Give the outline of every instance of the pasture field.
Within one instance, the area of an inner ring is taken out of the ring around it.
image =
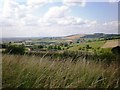
[[[113,44],[117,41],[119,44],[120,39],[116,39],[112,40],[108,40],[100,41],[96,41],[92,42],[94,41],[90,42],[87,42],[79,44],[73,44],[69,49],[69,50],[74,51],[76,51],[80,49],[81,47],[81,49],[86,47],[88,44],[91,48],[92,46],[91,51],[92,49],[96,50],[100,48],[107,42],[111,42],[112,43],[107,45],[109,46],[112,45],[113,42]]]
[[[104,45],[106,41],[96,41],[94,42],[87,42],[79,44],[77,44],[73,45],[70,49],[69,47],[69,50],[74,51],[80,50],[78,49],[80,48],[86,47],[86,45],[88,45],[93,48],[95,49],[99,48],[103,45]]]
[[[13,88],[117,88],[119,87],[119,83],[118,68],[116,64],[112,63],[108,66],[101,62],[90,61],[86,62],[83,60],[78,61],[75,63],[71,62],[71,60],[69,57],[67,61],[61,60],[59,60],[59,58],[52,60],[51,61],[49,57],[42,57],[22,55],[12,55],[4,54],[2,58],[2,70],[3,78],[2,85],[3,83],[3,88],[8,88],[6,87]]]

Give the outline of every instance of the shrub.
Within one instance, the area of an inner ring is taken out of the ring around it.
[[[113,49],[111,50],[113,54],[119,55],[120,53],[120,46],[116,46],[118,47],[111,48]]]
[[[20,54],[21,55],[25,53],[25,46],[21,45],[9,45],[6,49],[5,53],[6,51],[6,53],[15,54]]]
[[[112,50],[112,52],[116,57],[117,62],[120,63],[120,46],[118,46],[113,48],[112,48],[111,52]]]
[[[95,58],[98,58],[103,61],[109,64],[110,63],[116,59],[116,57],[111,51],[111,49],[101,49],[96,52],[97,53],[97,57]]]
[[[43,49],[44,47],[41,45],[38,46],[39,49]]]
[[[58,50],[61,50],[61,48],[62,47],[58,46]]]
[[[91,46],[87,45],[86,44],[86,49],[91,49]]]
[[[7,48],[8,45],[6,44],[0,44],[0,48],[4,48],[3,49]]]

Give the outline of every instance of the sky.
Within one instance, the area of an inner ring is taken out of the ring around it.
[[[2,32],[2,37],[49,37],[64,36],[76,34],[83,34],[102,33],[118,33],[118,1],[116,0],[89,0],[89,3],[88,0],[0,0],[0,32]]]

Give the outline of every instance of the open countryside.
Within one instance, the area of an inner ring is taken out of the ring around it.
[[[118,19],[119,19],[119,11],[118,13],[119,4],[118,0],[106,0],[106,3],[102,0],[91,2],[88,0],[27,0],[0,0],[0,30],[1,34],[0,49],[1,58],[0,65],[0,89],[6,90],[11,89],[46,89],[87,89],[85,90],[92,89],[110,89],[112,90],[120,88],[120,40],[119,27],[120,23]]]
[[[12,41],[2,43],[1,46],[2,46],[1,50],[3,49],[2,54],[3,52],[3,87],[23,87],[30,88],[28,87],[37,88],[35,87],[42,88],[40,87],[47,88],[47,87],[54,88],[58,88],[62,87],[66,88],[87,87],[91,88],[98,87],[118,87],[118,78],[120,78],[116,75],[118,74],[118,69],[117,65],[119,61],[117,57],[120,55],[116,55],[113,51],[112,53],[112,49],[120,45],[113,44],[119,41],[120,36],[118,35],[113,35],[113,37],[109,37],[95,38],[85,38],[81,37],[73,38],[76,35],[72,35],[72,38],[64,37],[50,38],[30,39],[21,41],[17,41],[13,42]],[[24,47],[26,52],[20,53],[23,50],[19,51],[20,47]],[[12,78],[8,80],[7,77],[13,77],[17,79]],[[8,72],[12,72],[9,75]],[[69,43],[68,40],[71,40]]]

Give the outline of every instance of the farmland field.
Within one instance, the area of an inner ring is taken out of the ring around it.
[[[110,45],[116,44],[116,42],[119,44],[120,39],[116,39],[112,40],[108,40],[104,41],[106,40],[100,41],[99,41],[85,42],[80,44],[76,44],[72,45],[72,47],[68,49],[72,51],[80,50],[78,49],[86,47],[86,45],[88,45],[94,49],[97,49],[102,47],[102,45],[103,47],[106,42],[111,42],[106,46],[112,46]]]
[[[68,89],[78,89],[85,88],[85,90],[97,88],[107,88],[111,90],[115,88],[120,88],[120,35],[118,32],[118,26],[120,25],[118,16],[118,8],[120,3],[116,0],[107,0],[104,3],[102,0],[90,2],[90,0],[0,0],[0,30],[1,34],[0,49],[0,75],[0,82],[2,86],[0,84],[0,89],[6,90],[13,89],[32,89],[36,88],[41,90],[44,89]]]
[[[105,44],[105,41],[97,41],[93,42],[88,42],[80,44],[72,45],[74,46],[68,49],[70,50],[74,50],[75,51],[80,49],[78,48],[82,48],[86,46],[87,45],[88,45],[96,49],[101,47],[101,46]]]
[[[10,48],[10,52],[16,47],[15,52],[10,53],[3,53],[2,60],[2,87],[5,88],[119,88],[119,72],[118,61],[119,61],[116,55],[111,52],[111,49],[104,49],[100,48],[108,41],[104,40],[102,41],[88,42],[80,43],[76,43],[68,44],[66,47],[64,45],[59,47],[65,47],[64,51],[63,49],[59,50],[49,49],[44,51],[41,49],[35,49],[39,51],[34,50],[24,54],[24,51],[20,56],[20,51],[18,50],[22,50],[21,46],[17,45],[15,46],[13,45],[11,50]],[[7,47],[6,49],[1,49],[1,51],[6,51]],[[113,42],[117,40],[107,40]],[[87,49],[86,45],[89,45],[89,48]],[[97,52],[93,51],[95,50],[99,51]],[[88,52],[90,50],[93,52]],[[8,48],[10,45],[9,43]],[[81,49],[81,50],[78,49],[82,48]]]

